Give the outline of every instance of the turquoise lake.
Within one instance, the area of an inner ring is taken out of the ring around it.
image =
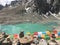
[[[18,33],[22,30],[24,30],[25,33],[29,32],[33,33],[34,32],[40,32],[41,30],[41,32],[49,30],[53,30],[52,26],[53,28],[53,26],[57,26],[59,25],[55,22],[50,22],[46,23],[43,24],[42,22],[41,24],[37,23],[24,23],[20,24],[8,25],[0,25],[0,32],[4,32],[3,31],[7,33],[8,34],[20,34]]]

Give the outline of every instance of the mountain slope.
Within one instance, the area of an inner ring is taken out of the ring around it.
[[[22,23],[27,22],[36,23],[47,22],[57,20],[57,19],[52,16],[47,16],[48,18],[41,16],[36,13],[25,13],[24,6],[20,6],[22,5],[15,7],[10,7],[4,8],[4,9],[0,11],[0,24],[9,24]]]

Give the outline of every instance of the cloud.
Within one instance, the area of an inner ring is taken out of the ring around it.
[[[0,0],[0,4],[4,6],[5,6],[6,2],[8,4],[12,3],[10,2],[15,0]]]

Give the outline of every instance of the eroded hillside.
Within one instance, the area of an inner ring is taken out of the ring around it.
[[[24,6],[19,6],[15,7],[10,7],[4,8],[4,9],[0,11],[0,24],[10,24],[21,23],[28,22],[35,23],[46,22],[58,20],[58,18],[57,20],[54,16],[50,15],[52,16],[46,16],[49,18],[47,18],[43,16],[38,15],[35,11],[35,13],[25,13]]]

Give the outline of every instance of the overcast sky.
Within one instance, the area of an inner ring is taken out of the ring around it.
[[[10,2],[15,0],[0,0],[0,5],[1,3],[4,7],[6,3],[8,4],[12,3]]]

